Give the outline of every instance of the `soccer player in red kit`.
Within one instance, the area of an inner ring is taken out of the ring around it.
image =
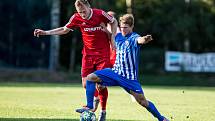
[[[110,60],[110,44],[113,49],[115,49],[115,45],[114,40],[117,28],[117,22],[115,18],[109,15],[105,12],[103,10],[97,9],[92,9],[90,6],[89,2],[86,0],[76,0],[75,5],[77,12],[78,13],[73,14],[68,23],[63,27],[61,27],[54,29],[46,31],[39,29],[35,29],[34,34],[34,36],[40,37],[38,36],[43,35],[59,35],[66,34],[70,31],[72,31],[77,28],[79,28],[82,33],[83,44],[83,48],[82,53],[83,54],[82,61],[82,68],[81,72],[82,78],[82,84],[85,89],[86,87],[86,79],[87,75],[95,71],[96,70],[100,70],[109,67],[111,67]],[[102,110],[99,117],[99,121],[105,121],[106,113],[106,104],[108,95],[108,91],[106,87],[100,86],[98,84],[98,94],[100,99]],[[107,24],[108,22],[111,26],[111,38],[109,39],[108,35],[104,30],[103,26],[100,25],[103,24]]]

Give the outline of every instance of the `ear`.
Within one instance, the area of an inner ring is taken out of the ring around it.
[[[132,25],[131,27],[133,30],[134,26],[134,25]]]

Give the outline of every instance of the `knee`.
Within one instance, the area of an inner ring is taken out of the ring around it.
[[[87,80],[95,82],[98,82],[99,78],[93,73],[92,73],[87,76]]]
[[[137,100],[137,101],[141,106],[145,107],[148,107],[148,103],[146,99],[143,97],[139,97],[135,99]]]
[[[100,91],[106,88],[106,87],[99,84],[97,84],[97,89]]]

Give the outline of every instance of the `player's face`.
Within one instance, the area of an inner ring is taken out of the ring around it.
[[[125,36],[133,31],[133,27],[131,27],[127,24],[120,23],[120,29],[123,36]]]
[[[79,15],[84,19],[88,19],[90,15],[90,8],[89,8],[86,6],[79,6],[81,7],[76,7],[76,9]]]

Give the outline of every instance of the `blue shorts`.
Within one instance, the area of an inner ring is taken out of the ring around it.
[[[117,74],[109,68],[106,68],[106,69],[95,71],[94,74],[96,74],[102,81],[98,83],[104,86],[119,86],[123,88],[124,88],[129,94],[131,90],[132,91],[135,92],[139,94],[143,94],[143,91],[141,86],[138,80],[132,80],[126,79],[126,78],[122,76]]]

